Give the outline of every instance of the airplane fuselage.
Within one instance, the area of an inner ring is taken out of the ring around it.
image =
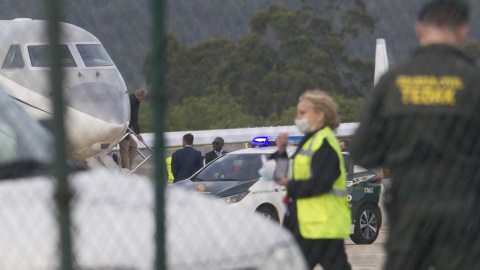
[[[65,125],[70,154],[76,159],[85,159],[113,147],[125,132],[129,122],[130,110],[127,87],[120,73],[97,38],[85,30],[70,24],[61,23],[62,33],[60,37],[61,59],[63,74],[63,83],[62,87],[65,104]],[[14,98],[18,103],[29,115],[38,120],[47,120],[53,115],[48,48],[49,44],[46,30],[47,22],[36,20],[14,20],[12,21],[0,21],[0,60],[2,64],[0,71],[0,88]]]

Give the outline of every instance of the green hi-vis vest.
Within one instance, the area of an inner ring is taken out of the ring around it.
[[[311,168],[312,158],[315,153],[322,145],[325,139],[336,152],[340,163],[340,169],[341,173],[334,183],[331,192],[317,196],[305,198],[299,198],[296,200],[298,221],[301,234],[305,239],[344,239],[348,237],[350,233],[351,217],[350,209],[347,197],[345,167],[338,140],[334,135],[332,130],[328,127],[324,127],[310,138],[296,155],[293,162],[293,179],[296,181],[304,181],[309,180],[312,175]]]
[[[166,157],[166,164],[168,176],[168,184],[166,185],[171,185],[173,183],[174,177],[171,169],[172,157],[168,157],[167,159]]]

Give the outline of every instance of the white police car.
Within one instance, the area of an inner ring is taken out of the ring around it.
[[[238,150],[216,159],[187,179],[178,182],[173,185],[179,186],[216,197],[236,208],[243,208],[250,212],[256,212],[261,214],[266,218],[280,223],[284,220],[285,208],[283,200],[286,189],[270,180],[263,180],[258,172],[262,165],[261,156],[264,155],[268,157],[277,151],[277,147],[268,147],[274,144],[274,138],[266,137],[257,137],[252,142],[253,148]],[[355,244],[372,244],[378,236],[382,220],[382,215],[378,205],[381,191],[381,177],[375,173],[360,166],[355,165],[347,152],[343,152],[347,174],[347,190],[352,213],[352,221],[350,237]],[[294,154],[297,146],[288,146],[287,151],[289,156]],[[289,143],[298,143],[301,137],[289,137]]]
[[[218,197],[232,207],[246,209],[251,212],[256,212],[261,214],[267,219],[280,223],[283,221],[285,210],[283,199],[286,189],[271,180],[264,180],[260,177],[258,172],[262,166],[261,157],[264,154],[267,158],[277,151],[277,147],[262,147],[260,148],[250,148],[234,151],[216,159],[208,164],[188,179],[177,182],[172,185],[177,186],[181,186],[187,189]],[[292,155],[297,147],[287,147],[287,152]]]

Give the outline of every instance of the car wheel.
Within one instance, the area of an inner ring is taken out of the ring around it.
[[[354,222],[355,222],[354,229],[354,234],[350,235],[352,241],[357,244],[371,244],[377,239],[382,220],[381,212],[378,205],[368,204],[363,204],[359,209],[356,215]]]
[[[276,213],[270,208],[266,206],[261,206],[255,211],[258,213],[264,218],[267,220],[273,221],[277,223],[279,223],[279,219]]]

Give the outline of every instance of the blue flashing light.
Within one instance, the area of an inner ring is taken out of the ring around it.
[[[255,137],[252,141],[252,147],[260,147],[275,146],[276,137],[272,137],[260,136],[259,137]],[[304,136],[289,136],[287,139],[287,144],[290,145],[299,145],[300,141],[302,140]]]
[[[262,136],[258,137],[255,137],[252,141],[252,147],[260,147],[275,146],[275,138],[269,137]]]
[[[256,137],[251,141],[258,143],[268,143],[268,137]]]

